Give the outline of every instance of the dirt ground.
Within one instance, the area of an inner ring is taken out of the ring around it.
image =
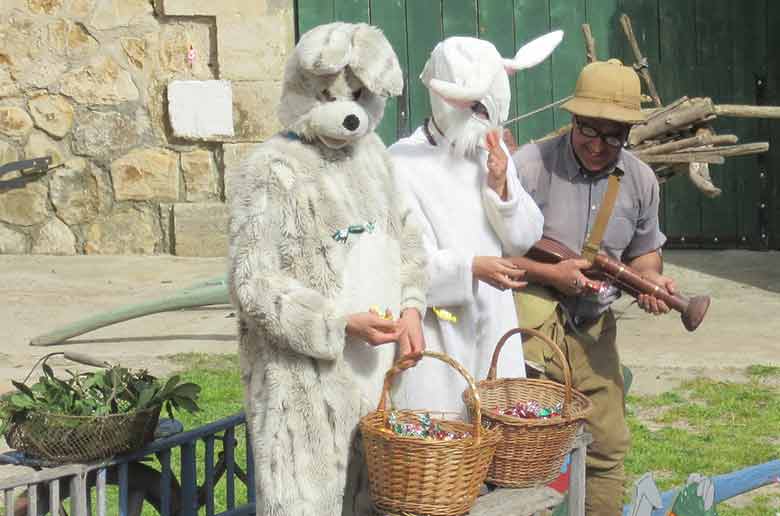
[[[0,393],[10,388],[10,379],[23,379],[36,359],[48,352],[66,350],[84,352],[133,367],[144,366],[162,374],[170,370],[168,355],[184,352],[230,353],[235,351],[234,320],[230,306],[216,306],[156,314],[106,327],[69,340],[67,345],[42,348],[28,345],[31,338],[87,316],[125,305],[158,299],[195,283],[224,276],[226,267],[223,259],[199,259],[164,256],[142,257],[94,257],[0,256],[0,336]],[[753,364],[780,365],[780,316],[780,252],[720,251],[670,251],[666,253],[667,274],[677,279],[680,289],[690,295],[709,294],[713,303],[703,324],[695,333],[686,332],[676,314],[652,317],[629,303],[628,297],[615,305],[620,314],[619,335],[623,361],[635,371],[635,393],[653,393],[668,389],[681,379],[701,375],[717,378],[739,378],[745,367]]]
[[[143,257],[107,257],[93,256],[61,257],[0,255],[0,393],[11,388],[10,379],[23,380],[36,360],[48,352],[74,350],[132,367],[146,367],[156,374],[168,374],[173,366],[168,356],[182,352],[235,353],[235,320],[231,306],[216,306],[156,314],[114,325],[73,338],[64,346],[30,347],[29,339],[80,319],[118,307],[165,297],[182,288],[226,274],[224,259],[196,259],[165,256]],[[703,376],[726,379],[743,379],[745,367],[755,364],[780,365],[780,318],[775,315],[780,311],[780,252],[722,251],[670,251],[666,253],[667,274],[677,279],[681,290],[691,295],[709,294],[713,303],[703,325],[694,333],[686,332],[677,315],[649,316],[625,299],[618,301],[620,344],[624,362],[634,370],[634,393],[658,393],[673,387],[682,379]],[[3,468],[2,476],[14,475],[16,468]],[[51,364],[66,364],[60,359]]]

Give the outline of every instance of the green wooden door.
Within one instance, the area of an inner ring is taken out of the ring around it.
[[[334,21],[367,22],[382,28],[399,56],[406,83],[404,98],[391,100],[379,131],[386,144],[415,129],[429,113],[428,94],[417,77],[436,42],[453,35],[475,36],[492,41],[503,55],[509,57],[525,42],[551,30],[564,29],[565,39],[549,60],[532,69],[520,72],[512,80],[514,96],[511,116],[529,111],[570,94],[585,58],[581,24],[590,23],[600,59],[617,57],[628,63],[634,62],[619,23],[620,13],[629,14],[663,102],[668,103],[684,95],[712,97],[717,104],[754,103],[780,104],[780,60],[773,58],[771,49],[780,48],[780,31],[768,31],[773,21],[780,21],[780,2],[771,0],[536,0],[297,0],[297,17],[299,34],[321,23]],[[776,149],[762,157],[729,158],[724,166],[710,166],[713,180],[723,193],[715,199],[704,198],[686,177],[677,176],[662,185],[662,222],[671,247],[780,247],[780,203],[775,201],[780,167],[780,142]],[[715,126],[716,132],[737,134],[743,142],[773,139],[780,141],[780,122],[719,119]],[[520,144],[542,136],[569,122],[567,113],[553,108],[525,120],[512,128]]]

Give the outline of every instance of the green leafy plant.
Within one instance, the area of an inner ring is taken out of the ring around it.
[[[144,370],[133,371],[116,365],[95,371],[83,372],[66,371],[70,378],[64,380],[57,377],[52,369],[45,361],[56,353],[41,358],[43,374],[36,383],[28,386],[26,382],[13,382],[16,391],[0,397],[0,435],[5,433],[10,425],[23,422],[32,413],[41,413],[76,416],[97,416],[128,413],[159,406],[164,407],[170,418],[174,411],[180,409],[190,412],[199,411],[197,401],[201,388],[194,383],[181,381],[179,375],[174,375],[164,382]]]

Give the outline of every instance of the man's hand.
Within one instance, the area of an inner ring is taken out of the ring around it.
[[[590,267],[591,265],[587,260],[581,259],[566,259],[554,265],[554,274],[550,281],[550,285],[560,292],[568,296],[574,296],[582,294],[583,291],[588,282],[588,278],[583,275],[582,270]]]
[[[507,182],[506,178],[508,159],[506,154],[499,144],[499,136],[497,132],[491,131],[486,136],[486,143],[488,151],[487,166],[488,171],[487,180],[488,185],[502,200],[506,200],[507,196]]]
[[[478,256],[473,258],[472,267],[472,273],[475,278],[499,290],[514,289],[519,289],[528,285],[525,279],[526,271],[517,267],[509,260],[501,257],[485,256]]]
[[[422,326],[421,316],[417,309],[409,308],[403,310],[398,324],[403,328],[404,332],[398,340],[398,359],[410,353],[420,353],[425,350],[425,343]]]
[[[647,312],[656,315],[663,314],[670,311],[670,307],[663,301],[649,294],[641,294],[637,299],[639,306]],[[670,294],[675,294],[677,290],[674,280],[659,273],[654,271],[642,271],[642,278],[658,286]]]
[[[406,328],[402,326],[399,322],[392,319],[392,313],[388,310],[385,316],[390,318],[388,319],[383,318],[375,312],[364,312],[351,314],[347,318],[346,332],[349,336],[357,338],[362,340],[373,346],[399,341],[406,331]]]

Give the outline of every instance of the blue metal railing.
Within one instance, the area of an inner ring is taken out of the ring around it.
[[[237,516],[255,514],[254,475],[251,442],[247,432],[244,414],[240,413],[192,430],[157,439],[139,451],[99,463],[87,464],[72,464],[51,468],[46,468],[0,481],[0,491],[5,497],[6,516],[35,516],[56,510],[63,499],[70,498],[71,507],[70,514],[77,516],[92,514],[90,491],[95,488],[95,503],[97,516],[106,516],[106,485],[113,484],[118,485],[118,502],[117,513],[121,516],[139,516],[144,500],[154,506],[161,516],[195,516],[203,506],[206,516]],[[15,464],[35,467],[37,462],[15,452],[0,455],[0,464]],[[243,427],[246,446],[241,462],[247,466],[245,471],[236,461],[236,427]],[[214,492],[219,483],[224,481],[226,496],[224,507],[216,507]],[[200,444],[204,447],[203,482],[198,486],[198,470],[197,451]],[[174,475],[171,458],[176,448],[180,451],[180,467],[178,479]],[[237,501],[236,479],[246,485],[246,495]],[[155,470],[142,461],[154,456],[160,461],[160,471]],[[16,491],[25,489],[26,493],[16,499]],[[222,450],[217,454],[216,441],[222,442]]]

